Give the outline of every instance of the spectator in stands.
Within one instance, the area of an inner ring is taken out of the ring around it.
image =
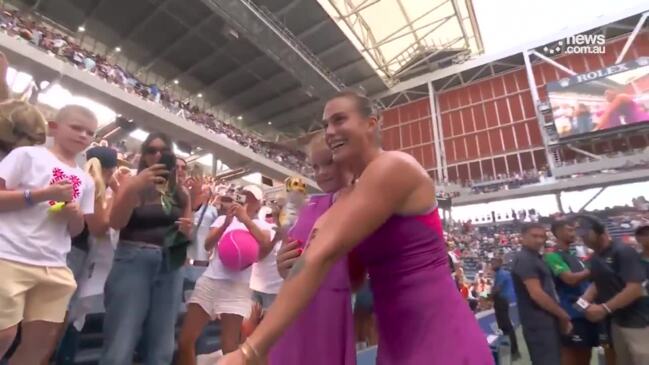
[[[511,353],[514,360],[520,358],[520,354],[518,346],[516,333],[510,317],[510,305],[516,303],[516,298],[512,276],[510,272],[503,267],[503,260],[499,257],[491,259],[491,267],[494,272],[495,280],[491,293],[494,304],[495,317],[499,328],[502,332],[510,338],[511,349]]]
[[[9,99],[11,95],[10,89],[8,84],[6,80],[7,80],[7,74],[9,66],[8,60],[4,54],[0,51],[0,102],[2,102]]]
[[[572,334],[562,337],[562,345],[561,352],[562,364],[589,365],[593,347],[599,346],[598,327],[586,319],[583,313],[575,309],[575,303],[584,293],[589,284],[590,272],[583,263],[571,250],[571,244],[576,240],[574,224],[565,220],[559,220],[552,223],[551,231],[556,238],[556,244],[553,251],[545,253],[544,259],[553,275],[559,301],[563,310],[569,314],[571,318],[573,329]]]
[[[188,178],[187,183],[191,199],[194,222],[193,238],[192,243],[188,250],[189,267],[185,270],[185,278],[190,281],[192,290],[196,281],[203,273],[209,264],[210,252],[205,250],[204,242],[208,235],[210,228],[217,218],[219,214],[217,208],[211,203],[212,195],[212,191],[209,185],[203,183],[204,179],[200,170],[195,166],[190,177]]]
[[[645,266],[647,278],[649,278],[649,226],[645,225],[646,226],[641,226],[637,228],[635,232],[635,236],[636,240],[641,247],[642,253],[642,261],[644,266]],[[646,286],[649,287],[649,285]]]
[[[261,306],[263,313],[268,310],[278,292],[283,280],[278,271],[276,262],[278,251],[280,247],[280,243],[279,238],[273,237],[270,251],[264,256],[260,256],[258,261],[253,264],[252,269],[250,283],[250,287],[253,291],[253,300]],[[273,228],[277,227],[275,224],[267,222],[265,217],[260,217]]]
[[[23,321],[21,342],[9,364],[41,364],[52,351],[71,296],[76,288],[74,277],[66,265],[65,257],[70,249],[71,237],[78,235],[84,228],[84,215],[93,213],[94,184],[88,175],[75,163],[75,156],[88,147],[97,127],[97,120],[92,112],[80,106],[66,106],[59,111],[51,125],[50,132],[54,140],[52,148],[41,146],[15,148],[0,164],[0,275],[6,280],[0,288],[0,306],[3,310],[0,320],[0,354],[4,355],[14,338],[18,322]]]
[[[113,256],[113,246],[116,236],[109,228],[109,215],[111,198],[113,193],[118,191],[117,181],[114,176],[117,167],[120,162],[117,157],[117,152],[110,148],[97,146],[86,151],[86,162],[85,169],[93,180],[95,185],[94,213],[85,217],[86,224],[82,233],[72,239],[72,248],[67,257],[68,266],[72,271],[78,286],[71,302],[67,322],[72,323],[79,320],[82,324],[88,311],[84,303],[88,297],[102,294],[105,281],[97,282],[96,277],[107,275],[109,271]],[[79,340],[79,332],[76,327],[70,324],[57,352],[57,363],[62,364],[73,363]]]
[[[26,102],[15,100],[8,100],[0,103],[0,161],[15,147],[39,145],[44,144],[46,140],[46,121],[39,111],[33,106]]]
[[[198,280],[194,291],[188,305],[187,313],[184,320],[179,340],[179,353],[178,363],[184,365],[195,364],[196,359],[195,350],[195,344],[203,329],[209,322],[219,318],[221,326],[221,345],[224,354],[234,351],[238,348],[240,341],[240,333],[242,321],[250,314],[252,293],[250,289],[251,267],[246,268],[240,271],[234,271],[226,268],[216,254],[211,260],[207,269]],[[259,245],[259,257],[265,257],[272,249],[273,230],[271,225],[258,218],[258,213],[261,207],[262,193],[260,188],[251,185],[244,188],[241,193],[246,197],[244,206],[234,202],[229,203],[227,214],[216,219],[209,234],[205,241],[205,249],[210,252],[218,243],[224,234],[233,230],[245,230],[250,232]]]
[[[461,295],[464,299],[468,300],[470,294],[469,287],[466,282],[466,278],[464,274],[464,270],[460,267],[456,270],[455,277],[455,279],[456,285]]]
[[[176,174],[177,184],[182,187],[184,188],[187,177],[188,164],[186,160],[182,158],[178,157],[176,159]]]
[[[587,215],[580,215],[577,219],[577,233],[586,245],[594,251],[591,261],[591,271],[592,283],[581,298],[586,302],[582,307],[585,311],[586,318],[593,322],[611,321],[610,331],[618,365],[641,365],[649,364],[649,347],[646,342],[649,337],[649,298],[643,284],[647,277],[639,255],[632,247],[613,241],[607,232],[605,224],[595,217]]]
[[[561,363],[560,334],[570,334],[572,327],[569,314],[558,304],[553,278],[550,271],[543,261],[540,251],[544,246],[546,239],[546,230],[543,225],[536,223],[526,223],[522,229],[522,249],[515,255],[512,265],[512,273],[523,332],[533,365],[553,365]]]
[[[176,318],[180,307],[183,278],[181,269],[186,259],[185,250],[189,243],[192,227],[191,208],[186,191],[176,184],[176,171],[165,171],[165,165],[159,163],[163,155],[172,153],[172,143],[167,135],[160,133],[151,133],[140,147],[142,156],[137,175],[129,178],[121,187],[114,200],[110,215],[110,227],[120,231],[120,241],[117,246],[113,266],[106,283],[105,300],[106,312],[104,324],[104,345],[100,365],[115,365],[130,364],[140,336],[144,338],[145,357],[147,362],[153,364],[171,364],[173,356]]]

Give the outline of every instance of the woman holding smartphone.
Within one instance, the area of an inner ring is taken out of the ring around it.
[[[251,298],[252,292],[249,286],[252,271],[251,265],[238,271],[226,267],[216,253],[212,257],[206,270],[198,280],[187,307],[187,313],[184,319],[178,343],[179,350],[177,363],[181,365],[192,365],[196,363],[195,344],[203,329],[209,322],[218,319],[221,326],[221,348],[224,354],[235,351],[240,344],[242,323],[250,314],[252,303]],[[204,242],[206,252],[217,248],[222,236],[233,230],[247,230],[259,245],[259,259],[264,257],[272,250],[273,226],[258,218],[263,193],[259,187],[251,185],[243,188],[243,192],[233,197],[227,196],[221,197],[221,202],[227,210],[226,214],[218,217],[214,222]]]
[[[184,259],[178,264],[172,259],[168,246],[169,236],[178,237],[179,232],[187,237],[191,236],[192,220],[192,211],[186,191],[176,183],[175,160],[172,154],[172,142],[166,135],[161,133],[151,133],[142,144],[138,174],[124,182],[114,200],[110,215],[110,227],[121,231],[111,272],[106,282],[105,293],[106,314],[104,324],[104,345],[100,365],[123,365],[132,363],[134,350],[142,335],[145,340],[145,364],[157,365],[172,363],[174,348],[174,330],[181,299],[183,277],[181,269]]]

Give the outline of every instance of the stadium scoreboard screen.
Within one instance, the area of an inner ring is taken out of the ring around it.
[[[546,84],[552,111],[553,124],[560,139],[609,130],[616,130],[631,126],[638,126],[649,122],[649,57],[644,57],[632,61],[577,75]]]

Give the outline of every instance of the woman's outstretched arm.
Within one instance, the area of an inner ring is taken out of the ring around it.
[[[382,155],[372,162],[366,169],[358,183],[347,197],[336,202],[323,217],[324,221],[316,224],[322,228],[314,231],[308,247],[301,259],[295,264],[283,285],[276,299],[261,324],[249,338],[248,343],[261,355],[266,354],[275,342],[315,294],[328,271],[336,261],[382,225],[390,216],[400,211],[409,197],[426,176],[421,174],[421,168],[413,164],[409,156],[389,152]],[[223,364],[241,364],[242,353],[235,353],[228,358],[224,358]]]

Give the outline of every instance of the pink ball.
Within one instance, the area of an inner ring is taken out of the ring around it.
[[[218,254],[221,261],[226,268],[235,271],[240,271],[247,268],[257,261],[259,250],[259,246],[252,234],[245,230],[231,230],[224,234],[218,244]]]

